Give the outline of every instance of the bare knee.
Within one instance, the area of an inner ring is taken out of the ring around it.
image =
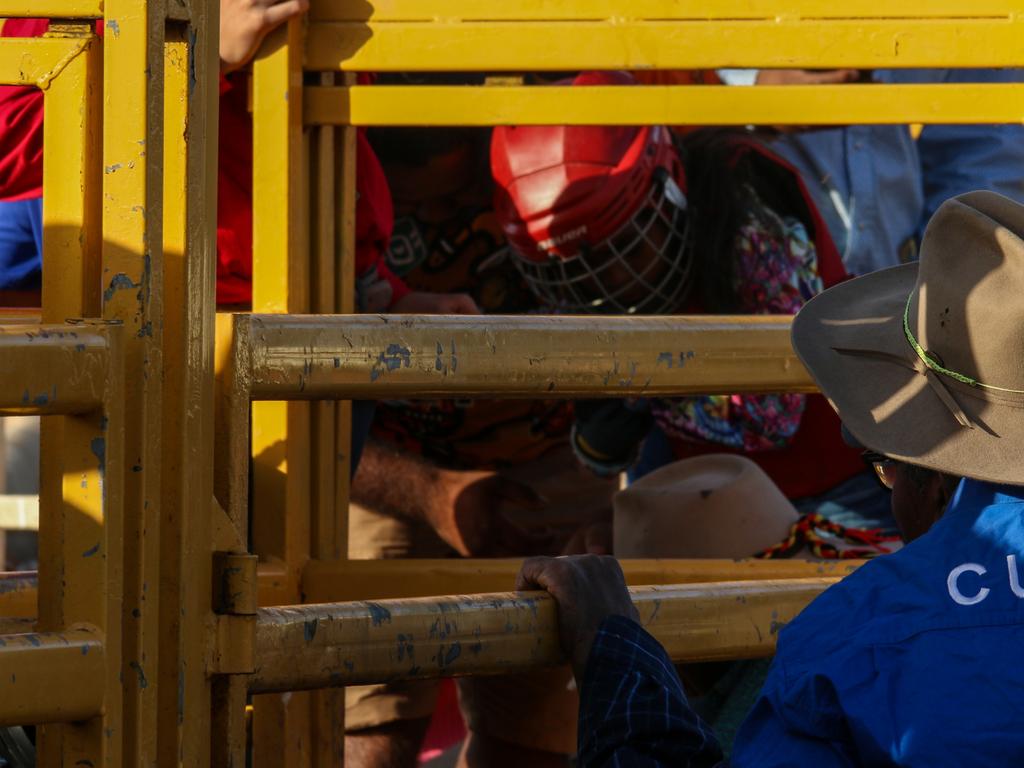
[[[345,740],[345,764],[354,768],[414,768],[429,722],[429,717],[415,720],[405,720],[347,733]]]

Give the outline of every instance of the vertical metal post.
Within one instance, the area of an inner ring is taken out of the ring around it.
[[[306,231],[308,224],[308,183],[305,173],[302,113],[302,81],[303,21],[297,20],[270,35],[254,64],[254,138],[253,201],[254,223],[253,310],[259,312],[304,312],[310,309],[310,261]],[[253,521],[251,538],[256,555],[283,563],[290,602],[301,602],[300,572],[310,557],[311,453],[310,405],[294,403],[253,403],[251,447],[253,459]],[[311,695],[263,696],[254,700],[253,755],[262,766],[305,766],[311,763]]]
[[[118,361],[109,376],[108,402],[114,413],[44,418],[41,440],[39,630],[58,631],[77,623],[94,625],[105,634],[104,716],[79,724],[46,726],[39,729],[38,764],[44,766],[91,763],[101,767],[121,764],[122,691],[120,683],[123,491],[123,420],[120,413],[123,379]],[[43,321],[85,316],[98,307],[98,296],[89,281],[97,275],[96,246],[100,239],[99,190],[101,61],[99,45],[88,25],[80,25],[81,35],[90,41],[50,83],[45,100],[49,118],[43,126],[47,158],[45,169]]]
[[[169,28],[165,45],[164,142],[164,280],[162,498],[160,609],[161,642],[158,753],[161,765],[207,766],[229,744],[236,744],[237,765],[244,759],[244,741],[238,751],[237,721],[244,720],[245,695],[214,699],[213,689],[223,682],[230,691],[229,679],[212,681],[208,664],[216,643],[211,593],[214,513],[213,486],[213,375],[214,361],[216,174],[217,164],[219,58],[217,53],[218,3],[214,0],[192,3],[190,23]]]
[[[125,475],[126,518],[123,544],[125,556],[123,692],[125,696],[123,727],[126,763],[154,765],[161,762],[158,734],[161,701],[166,701],[159,669],[162,648],[160,614],[163,517],[161,477],[164,438],[162,413],[164,317],[163,192],[163,104],[164,4],[139,0],[107,0],[104,6],[105,22],[104,56],[103,215],[102,267],[99,284],[102,317],[123,323],[123,349],[127,376],[124,398],[126,422],[126,463],[132,470]]]

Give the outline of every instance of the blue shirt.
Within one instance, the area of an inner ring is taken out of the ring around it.
[[[919,237],[931,215],[950,196],[977,189],[990,189],[1020,201],[1024,199],[1024,127],[1017,125],[926,125],[916,143],[906,126],[856,125],[783,134],[772,144],[773,149],[799,169],[832,235],[849,273],[856,275],[895,265],[915,254],[908,244]],[[1021,70],[877,70],[874,79],[890,83],[1019,82]]]
[[[819,597],[781,632],[776,656],[761,695],[737,736],[732,757],[732,768],[899,766],[914,768],[1024,765],[1024,664],[1019,663],[1024,643],[1024,488],[963,480],[945,515],[924,536],[895,553],[870,562]],[[664,652],[637,624],[616,617],[603,624],[590,656],[580,698],[580,766],[714,766],[720,758],[708,728],[693,714]]]

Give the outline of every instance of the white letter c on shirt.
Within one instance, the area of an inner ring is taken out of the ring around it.
[[[955,603],[966,606],[977,604],[985,600],[990,592],[990,588],[982,587],[974,597],[966,597],[960,590],[957,583],[959,577],[965,572],[972,572],[981,575],[987,574],[987,569],[981,565],[974,563],[965,563],[953,569],[949,574],[947,581],[947,587],[950,596]]]

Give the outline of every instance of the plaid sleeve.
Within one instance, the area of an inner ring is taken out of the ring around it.
[[[623,617],[608,617],[601,625],[589,656],[580,699],[578,756],[580,768],[652,768],[656,766],[672,766],[676,768],[710,768],[724,765],[721,749],[712,731],[690,708],[675,669],[661,645],[635,622]]]

